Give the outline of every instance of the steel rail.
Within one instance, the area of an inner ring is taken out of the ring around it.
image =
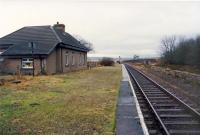
[[[193,108],[187,104],[183,101],[181,100],[176,96],[167,90],[156,82],[150,78],[140,71],[139,70],[132,67],[134,70],[138,72],[143,76],[154,84],[156,85],[154,86],[156,86],[166,93],[172,97],[177,101],[181,103],[180,105],[181,105],[191,113],[198,119],[200,120],[200,113],[198,112]]]
[[[145,98],[145,99],[149,105],[151,109],[153,112],[153,113],[156,117],[156,118],[160,125],[164,132],[164,134],[169,135],[170,135],[169,131],[168,130],[163,122],[158,114],[153,106],[149,100],[147,96],[138,82],[134,76],[131,72],[129,68],[127,67],[126,66],[127,71],[128,71],[132,78],[135,82],[139,89],[142,93]]]

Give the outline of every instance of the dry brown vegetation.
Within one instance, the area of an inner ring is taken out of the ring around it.
[[[196,74],[200,74],[200,66],[196,66],[186,65],[182,66],[184,65],[164,65],[166,66],[162,65],[157,65],[164,68],[168,68],[172,70],[180,70],[181,71],[188,72]]]
[[[114,67],[103,67],[95,68],[91,70],[75,72],[61,75],[47,76],[38,76],[33,78],[29,76],[23,78],[21,84],[15,84],[7,82],[4,86],[0,86],[0,134],[70,134],[74,135],[85,134],[114,134],[115,120],[115,113],[116,101],[121,75],[121,66],[116,66]]]

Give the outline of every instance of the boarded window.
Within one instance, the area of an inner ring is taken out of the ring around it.
[[[69,54],[70,53],[66,52],[65,57],[65,65],[68,66],[69,64]]]
[[[73,53],[72,54],[72,65],[75,65],[75,57]]]
[[[82,65],[82,56],[80,52],[79,61],[79,65]]]
[[[84,53],[82,56],[82,65],[84,65],[85,64]]]
[[[85,66],[86,62],[86,55],[84,53],[83,58],[83,63]]]
[[[84,54],[80,54],[80,60],[79,58],[80,62],[80,65],[84,65]]]
[[[22,68],[27,69],[32,69],[33,67],[33,59],[31,58],[23,58],[22,61]]]

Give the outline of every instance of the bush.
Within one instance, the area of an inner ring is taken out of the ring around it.
[[[174,37],[168,37],[163,39],[161,43],[163,49],[161,57],[162,62],[166,64],[186,65],[189,65],[200,66],[200,36],[198,36],[194,38],[189,38],[185,39],[183,38],[179,40],[181,41],[176,41],[176,38]]]
[[[100,61],[100,65],[105,66],[114,66],[114,62],[115,63],[113,59],[111,58],[106,57],[102,58],[102,60]]]

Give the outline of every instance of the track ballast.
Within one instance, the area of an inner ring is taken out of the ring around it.
[[[151,79],[138,70],[127,64],[125,64],[125,66],[130,76],[131,80],[131,82],[135,91],[137,99],[139,103],[148,131],[150,135],[159,135],[157,134],[164,135],[200,135],[200,114],[195,110],[183,101],[171,93]]]

